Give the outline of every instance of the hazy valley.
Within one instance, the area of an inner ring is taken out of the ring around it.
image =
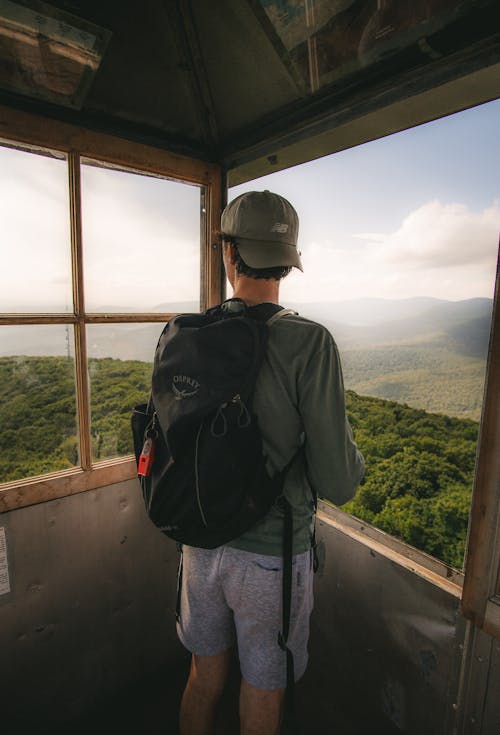
[[[434,299],[411,299],[396,301],[371,299],[333,304],[302,304],[295,307],[302,315],[324,322],[334,336],[341,352],[346,387],[360,393],[405,403],[414,407],[453,416],[479,419],[480,414],[491,318],[492,300],[483,298],[453,302]]]

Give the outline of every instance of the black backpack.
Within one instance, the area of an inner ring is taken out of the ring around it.
[[[257,418],[252,410],[252,400],[257,377],[266,349],[268,320],[287,311],[274,304],[263,304],[248,308],[240,299],[232,299],[201,314],[186,314],[175,317],[164,327],[155,353],[150,402],[135,408],[132,419],[135,451],[143,496],[150,518],[165,534],[181,543],[204,548],[215,548],[241,535],[265,515],[281,494],[286,468],[271,478],[268,473]]]

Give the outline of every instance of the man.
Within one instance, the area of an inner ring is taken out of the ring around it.
[[[237,644],[241,670],[240,707],[241,735],[272,735],[279,732],[286,684],[286,656],[277,641],[281,626],[281,583],[283,532],[283,511],[276,505],[261,522],[227,545],[211,550],[184,547],[183,577],[179,637],[192,654],[191,670],[180,708],[180,735],[208,735],[213,732],[215,709],[225,685],[233,644]],[[284,493],[292,507],[294,524],[291,622],[288,644],[294,655],[296,681],[306,669],[309,619],[312,608],[312,563],[311,544],[314,508],[313,491],[339,505],[351,499],[364,473],[363,459],[354,442],[346,416],[342,372],[335,343],[325,327],[289,313],[270,322],[268,344],[256,385],[253,407],[258,417],[270,473],[276,473],[292,461],[285,478]],[[267,191],[245,193],[231,202],[223,212],[221,223],[224,266],[235,297],[253,309],[266,302],[278,304],[280,281],[295,267],[303,270],[297,247],[298,217],[292,205],[279,195]]]

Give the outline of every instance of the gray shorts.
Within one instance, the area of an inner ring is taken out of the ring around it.
[[[210,550],[184,546],[183,551],[183,572],[180,621],[176,627],[180,640],[191,653],[202,656],[216,655],[228,650],[236,639],[242,676],[248,683],[256,688],[270,690],[286,687],[286,656],[278,644],[278,635],[282,626],[282,558],[252,553],[225,546]],[[312,553],[308,551],[293,558],[291,621],[288,644],[294,656],[295,680],[299,679],[306,669],[308,657],[309,618],[313,605],[313,584]]]

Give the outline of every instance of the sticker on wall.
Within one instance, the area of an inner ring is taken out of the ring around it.
[[[0,527],[0,595],[5,594],[10,592],[10,585],[8,565],[7,554],[7,547],[5,531],[5,527]]]

